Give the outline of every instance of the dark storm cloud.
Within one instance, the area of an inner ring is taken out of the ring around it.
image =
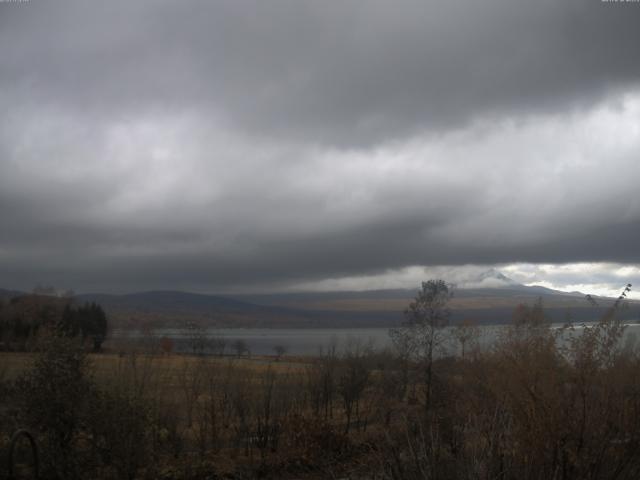
[[[372,274],[411,265],[602,261],[640,263],[639,255],[628,246],[640,237],[640,206],[635,197],[640,170],[640,64],[638,57],[640,5],[594,1],[370,2],[207,2],[201,1],[31,2],[0,5],[0,285],[26,288],[40,281],[86,290],[151,288],[232,289],[250,285],[272,288],[323,279]]]
[[[488,112],[513,114],[519,111],[557,111],[588,106],[612,91],[637,83],[640,67],[637,57],[640,10],[634,6],[612,5],[595,0],[539,1],[488,0],[477,2],[301,2],[297,1],[255,2],[162,2],[32,2],[27,5],[2,5],[3,90],[22,101],[53,103],[112,116],[131,115],[142,109],[207,109],[237,127],[257,134],[296,136],[306,141],[345,145],[369,144],[423,130],[457,125]]]

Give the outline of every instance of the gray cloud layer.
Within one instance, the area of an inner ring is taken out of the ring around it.
[[[640,5],[594,1],[350,2],[43,2],[0,3],[0,222],[0,284],[25,287],[39,280],[82,289],[191,288],[220,290],[251,284],[270,288],[295,282],[362,275],[408,266],[474,263],[608,261],[639,264],[640,255],[632,248],[640,233],[640,206],[635,194],[640,173],[640,64],[638,57]]]
[[[537,1],[488,0],[477,2],[425,2],[416,0],[397,2],[204,2],[146,1],[128,2],[33,2],[28,5],[2,5],[3,87],[14,96],[36,103],[51,103],[112,118],[138,114],[142,109],[205,110],[237,128],[258,135],[293,137],[314,143],[348,145],[370,144],[430,128],[449,128],[481,115],[584,108],[614,90],[637,84],[640,67],[637,56],[639,10],[636,6],[610,5],[595,0]]]

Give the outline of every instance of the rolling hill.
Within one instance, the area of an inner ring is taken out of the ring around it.
[[[187,321],[209,326],[230,327],[324,327],[393,326],[403,321],[402,313],[417,292],[413,289],[384,290],[226,295],[211,295],[172,291],[154,291],[117,295],[95,293],[75,296],[77,302],[96,302],[105,308],[114,326],[128,328],[181,326]],[[453,323],[468,319],[479,324],[500,324],[509,322],[516,307],[521,304],[532,304],[540,298],[551,321],[560,322],[570,319],[575,322],[593,321],[601,316],[614,299],[596,297],[599,307],[593,307],[580,292],[567,293],[543,287],[519,285],[495,270],[490,270],[475,282],[456,289],[451,305]],[[619,314],[626,319],[640,319],[640,302],[632,301]],[[0,299],[22,294],[11,290],[0,290]]]

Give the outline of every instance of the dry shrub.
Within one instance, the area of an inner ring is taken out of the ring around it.
[[[69,338],[51,335],[42,340],[40,351],[32,368],[17,379],[16,385],[20,407],[20,417],[23,424],[36,432],[41,447],[44,473],[54,478],[68,479],[81,478],[91,462],[82,446],[89,408],[94,387],[86,354],[78,341]]]
[[[633,349],[621,349],[622,326],[609,316],[595,326],[575,331],[570,328],[552,329],[546,321],[540,304],[520,311],[516,322],[506,330],[492,350],[475,356],[472,362],[463,360],[434,362],[434,374],[441,381],[433,386],[433,408],[425,415],[413,414],[410,405],[405,406],[406,414],[400,428],[391,428],[378,457],[386,478],[399,479],[463,478],[544,479],[636,479],[640,469],[640,363]]]
[[[282,449],[293,457],[306,459],[307,461],[322,462],[336,458],[347,452],[350,446],[349,438],[342,429],[331,423],[314,417],[300,416],[292,416],[286,426],[286,435],[283,440],[284,445]]]

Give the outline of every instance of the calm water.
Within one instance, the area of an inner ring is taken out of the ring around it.
[[[391,347],[388,328],[313,329],[284,329],[250,328],[244,329],[226,328],[222,329],[212,328],[200,333],[206,341],[208,351],[212,354],[217,340],[222,340],[225,345],[225,353],[234,354],[234,343],[241,339],[253,355],[273,355],[276,346],[283,346],[290,355],[314,355],[333,346],[342,351],[350,344],[370,345],[377,350]],[[175,351],[188,351],[191,347],[193,334],[183,329],[156,329],[153,334],[156,339],[164,336],[173,339]],[[479,334],[478,341],[480,345],[490,345],[505,326],[478,326]],[[145,340],[145,336],[139,332],[114,331],[112,338],[113,343],[127,340],[136,342]],[[640,338],[640,323],[627,323],[624,342],[634,342]],[[456,349],[452,342],[451,349]]]

